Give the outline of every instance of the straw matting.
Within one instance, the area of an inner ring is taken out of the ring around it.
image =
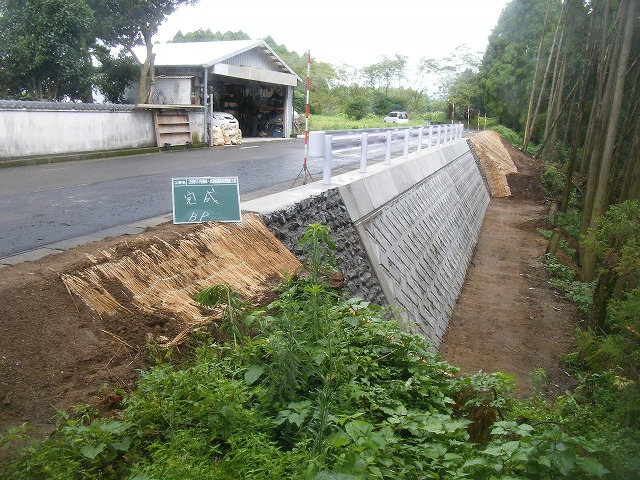
[[[61,276],[68,290],[77,294],[92,309],[100,315],[112,315],[120,311],[167,315],[180,320],[187,326],[206,322],[200,309],[193,299],[196,293],[202,289],[218,283],[224,283],[246,298],[256,298],[265,294],[269,287],[267,280],[294,272],[301,264],[266,228],[258,216],[251,214],[243,214],[242,223],[205,223],[197,231],[186,236],[173,245],[156,238],[144,249],[135,250],[132,254],[116,260],[94,265],[83,271]]]
[[[479,157],[489,185],[491,197],[506,197],[512,195],[506,177],[510,173],[518,173],[517,169],[509,153],[502,143],[500,135],[494,131],[485,131],[471,137],[470,139]]]

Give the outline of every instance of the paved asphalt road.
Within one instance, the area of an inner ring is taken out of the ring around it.
[[[300,173],[304,156],[304,144],[302,139],[284,139],[280,140],[247,142],[239,146],[157,153],[145,155],[6,168],[0,169],[0,258],[34,250],[45,245],[87,235],[113,227],[167,214],[172,211],[171,196],[171,178],[197,176],[238,176],[241,195],[275,185],[294,181]],[[335,169],[359,162],[359,151],[334,154],[333,166]],[[314,180],[322,180],[322,159],[309,158],[308,168]],[[384,153],[371,151],[370,157]]]

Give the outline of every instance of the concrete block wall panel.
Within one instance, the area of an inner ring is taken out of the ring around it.
[[[462,140],[390,165],[375,164],[366,175],[348,175],[334,180],[338,187],[322,187],[313,184],[251,202],[247,209],[259,212],[270,230],[298,256],[303,256],[297,245],[309,223],[318,222],[327,225],[337,245],[338,264],[345,277],[345,293],[384,305],[388,304],[416,330],[422,333],[438,348],[463,283],[489,201],[489,194],[481,171],[468,144]]]
[[[467,148],[466,153],[441,168],[373,213],[356,222],[356,226],[388,301],[406,319],[413,323],[437,348],[445,332],[448,320],[455,306],[489,201],[489,196],[473,156]]]

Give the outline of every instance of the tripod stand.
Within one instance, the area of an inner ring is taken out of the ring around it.
[[[307,179],[310,179],[312,183],[314,181],[309,170],[307,166],[307,158],[306,155],[303,162],[303,166],[301,170],[296,178],[292,184],[292,188],[301,176],[303,176],[303,180],[302,184],[305,185],[307,184]]]

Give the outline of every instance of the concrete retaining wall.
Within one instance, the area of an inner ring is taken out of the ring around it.
[[[332,178],[332,185],[324,186],[319,182],[243,204],[243,209],[260,213],[276,236],[293,250],[309,223],[320,222],[328,226],[338,247],[338,260],[345,279],[345,292],[377,303],[388,304],[420,331],[437,347],[441,340],[463,283],[489,201],[489,194],[481,171],[466,141],[460,140],[389,165],[379,164],[369,167],[367,175],[353,172]]]
[[[112,105],[41,102],[0,101],[0,158],[15,158],[45,155],[53,155],[150,147],[157,146],[152,112],[148,110],[137,110],[131,105]],[[194,111],[189,114],[194,143],[203,141],[203,113]]]

